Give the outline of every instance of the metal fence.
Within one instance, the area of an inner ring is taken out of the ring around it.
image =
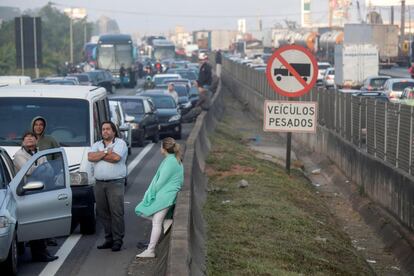
[[[396,103],[384,102],[373,99],[363,97],[355,96],[351,94],[329,89],[315,88],[309,93],[297,99],[301,101],[318,101],[318,121],[319,125],[332,131],[354,145],[361,150],[384,161],[393,166],[413,175],[413,126],[414,122],[413,117],[413,107]],[[270,86],[267,81],[265,73],[231,61],[227,59],[223,59],[223,65],[227,72],[240,82],[256,91],[262,95],[264,99],[273,100],[286,100],[286,97],[276,94]]]

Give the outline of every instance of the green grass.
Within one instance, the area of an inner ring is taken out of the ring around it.
[[[241,142],[242,140],[231,127],[231,123],[221,123],[211,138],[213,146],[207,161],[208,166],[210,191],[204,209],[204,215],[208,224],[207,237],[207,271],[209,275],[373,275],[372,271],[363,259],[352,246],[349,238],[339,228],[324,202],[304,177],[297,171],[293,171],[291,176],[286,175],[284,170],[273,163],[256,158],[254,152]],[[236,164],[256,170],[252,173],[244,174],[234,170]],[[249,183],[249,187],[242,189],[237,187],[237,182],[245,178]]]

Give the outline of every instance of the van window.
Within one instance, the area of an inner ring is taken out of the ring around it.
[[[47,123],[45,133],[52,136],[63,146],[71,147],[80,146],[90,146],[89,105],[88,100],[74,99],[27,97],[0,97],[0,121],[2,126],[0,129],[0,146],[17,146],[21,145],[22,139],[22,135],[31,128],[32,119],[37,116],[41,116],[45,118]]]

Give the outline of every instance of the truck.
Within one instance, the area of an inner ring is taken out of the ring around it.
[[[100,36],[93,53],[93,58],[96,62],[96,69],[101,69],[110,71],[114,77],[116,86],[121,85],[120,72],[119,72],[122,65],[123,65],[127,72],[123,80],[122,86],[135,87],[136,83],[133,66],[137,56],[136,48],[134,47],[131,36],[126,34],[107,34]]]
[[[208,49],[209,51],[222,50],[228,50],[229,48],[236,39],[237,35],[237,31],[227,30],[202,30],[198,31],[193,31],[193,41],[198,45],[199,49]]]
[[[378,75],[379,71],[379,51],[377,45],[371,44],[347,44],[345,43],[341,45],[336,45],[335,50],[335,85],[339,88],[359,88],[363,85],[363,80],[369,76]]]
[[[397,25],[373,24],[363,24],[345,24],[344,31],[344,43],[353,44],[372,44],[377,45],[379,52],[380,68],[390,68],[398,63],[400,58],[398,48],[399,50],[399,29]]]

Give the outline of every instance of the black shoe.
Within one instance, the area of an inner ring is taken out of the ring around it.
[[[97,246],[97,249],[107,249],[112,248],[113,244],[113,242],[107,241],[106,241],[102,244]]]
[[[45,242],[47,242],[47,246],[57,246],[58,244],[56,239],[54,238],[50,238]]]
[[[32,256],[32,261],[37,262],[51,262],[59,258],[57,257],[59,256],[52,256],[47,253],[42,253],[44,254],[40,254]]]
[[[114,242],[113,246],[112,246],[111,250],[114,252],[120,251],[122,247],[122,242]]]

